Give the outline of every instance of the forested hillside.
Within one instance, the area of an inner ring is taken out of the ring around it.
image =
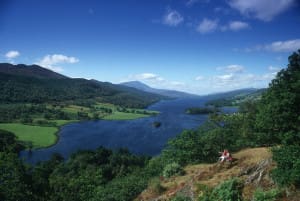
[[[57,102],[72,100],[97,99],[97,101],[111,103],[122,106],[127,107],[143,108],[159,100],[164,97],[158,95],[140,91],[139,90],[135,90],[129,87],[119,86],[104,82],[97,82],[84,79],[71,79],[38,66],[32,66],[20,65],[7,67],[7,64],[1,64],[0,67],[0,103],[34,103]]]
[[[257,101],[261,98],[262,94],[267,90],[265,89],[248,89],[243,90],[237,90],[227,94],[226,96],[214,98],[206,103],[206,105],[209,105],[217,107],[230,106],[238,106],[245,102],[250,102]]]
[[[49,79],[53,78],[60,79],[65,78],[69,78],[65,76],[47,69],[37,65],[30,65],[20,64],[16,65],[8,63],[0,63],[0,73],[4,73],[6,74],[24,76],[28,77],[43,78]]]

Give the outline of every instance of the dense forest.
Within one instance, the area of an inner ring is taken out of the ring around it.
[[[0,179],[1,183],[0,188],[0,200],[15,201],[20,200],[24,201],[41,200],[63,200],[67,201],[82,200],[131,200],[147,186],[147,180],[154,175],[153,170],[149,171],[149,158],[141,156],[134,156],[124,149],[113,151],[100,147],[94,151],[79,151],[75,153],[65,162],[63,158],[58,154],[54,154],[50,160],[39,164],[33,167],[24,164],[18,157],[17,152],[22,148],[11,133],[0,131],[0,141],[1,145],[0,160],[0,171],[1,169]]]
[[[183,174],[182,167],[189,164],[204,163],[215,163],[219,151],[226,148],[234,152],[245,148],[267,146],[272,148],[273,159],[277,164],[276,168],[272,170],[271,175],[278,189],[285,189],[289,187],[289,191],[284,191],[280,194],[272,194],[269,199],[255,197],[255,200],[276,200],[283,194],[287,197],[300,188],[300,100],[300,50],[290,56],[288,67],[280,71],[259,100],[246,101],[240,105],[239,112],[230,115],[217,113],[211,114],[208,121],[197,130],[187,130],[168,142],[166,147],[159,156],[151,158],[142,156],[136,156],[123,149],[112,151],[101,147],[94,151],[79,151],[75,153],[65,162],[60,155],[53,155],[52,159],[32,167],[25,164],[18,158],[17,153],[21,146],[11,133],[0,131],[1,150],[0,155],[0,200],[32,200],[36,201],[47,200],[94,200],[117,201],[132,200],[148,185],[152,185],[154,189],[158,191],[162,190],[156,181],[162,177],[169,177],[175,174]],[[225,200],[240,200],[244,199],[238,195],[239,186],[235,180],[231,180],[218,190],[223,189],[223,195],[234,195]],[[210,201],[222,199],[215,194],[218,188],[199,197],[199,201]],[[189,198],[176,198],[172,200],[189,200]],[[5,101],[9,101],[10,97],[7,93]],[[95,91],[89,91],[92,97]]]

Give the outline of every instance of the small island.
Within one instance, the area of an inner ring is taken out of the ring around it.
[[[157,128],[161,126],[161,122],[156,121],[152,123],[153,127]]]
[[[187,108],[185,111],[186,114],[193,114],[191,115],[198,114],[207,114],[216,112],[220,111],[217,108],[213,107],[190,107],[192,108]]]

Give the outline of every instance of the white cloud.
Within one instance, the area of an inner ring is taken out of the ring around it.
[[[228,73],[241,73],[245,71],[245,67],[241,66],[243,65],[232,64],[234,65],[230,65],[223,67],[217,67],[216,69],[220,71],[224,71]]]
[[[204,3],[208,3],[211,1],[209,0],[187,0],[186,5],[186,6],[190,6],[194,5],[194,4],[199,2]]]
[[[79,60],[77,58],[73,57],[69,57],[64,55],[59,54],[56,54],[52,55],[47,55],[39,62],[42,64],[46,66],[53,65],[60,63],[77,63]]]
[[[197,81],[201,81],[205,79],[205,77],[203,76],[198,76],[194,79]]]
[[[185,85],[185,83],[177,81],[170,81],[170,84],[176,87],[180,87]]]
[[[131,76],[130,75],[131,79],[136,80],[144,81],[146,80],[157,81],[161,81],[165,80],[161,77],[155,74],[151,73],[141,73],[143,74],[138,74]]]
[[[258,88],[267,87],[268,83],[273,79],[275,78],[276,74],[276,72],[269,72],[271,73],[267,73],[259,75],[249,73],[247,74],[235,74],[231,73],[229,74],[219,75],[211,77],[211,81],[210,85],[211,85],[213,89],[223,91],[233,90],[236,89],[253,87]]]
[[[230,65],[226,67],[225,70],[225,71],[233,73],[239,73],[244,72],[245,68],[243,66],[239,65]]]
[[[134,81],[140,81],[152,87],[160,89],[168,89],[185,91],[186,85],[184,82],[178,81],[169,80],[162,77],[156,74],[152,73],[142,73],[140,74],[135,74],[127,76],[126,78],[121,80],[121,82]]]
[[[281,68],[277,67],[269,66],[268,69],[269,71],[276,72],[280,71]]]
[[[292,52],[298,50],[296,49],[300,49],[300,39],[294,39],[296,40],[279,41],[274,42],[270,44],[264,46],[264,49],[275,52]]]
[[[233,80],[234,76],[234,74],[230,73],[232,74],[227,74],[215,76],[215,79],[217,79],[221,81],[227,82]]]
[[[217,75],[211,77],[211,86],[213,86],[213,88],[230,88],[237,84],[236,79],[238,78],[232,73],[229,74]]]
[[[228,26],[229,29],[233,31],[238,31],[244,29],[246,29],[250,27],[248,23],[240,21],[231,21]]]
[[[232,21],[230,22],[226,25],[224,25],[220,27],[221,31],[229,31],[227,30],[235,31],[239,31],[241,30],[250,28],[249,24],[245,22],[239,21]]]
[[[8,52],[5,54],[5,57],[10,60],[15,58],[19,56],[21,54],[17,51],[13,50]]]
[[[276,16],[285,11],[293,5],[296,0],[229,0],[228,2],[231,7],[239,11],[242,15],[259,19],[265,21],[270,21]]]
[[[216,70],[224,72],[222,73],[224,74],[214,75],[209,78],[208,77],[209,83],[205,83],[210,86],[211,86],[211,91],[225,91],[243,88],[247,88],[252,87],[258,88],[267,87],[268,84],[276,75],[278,68],[272,67],[271,65],[268,69],[270,71],[262,74],[258,74],[246,73],[246,69],[244,66],[233,64],[235,65],[229,65],[224,67],[220,67],[216,68]]]
[[[205,18],[200,22],[200,23],[197,28],[197,31],[203,34],[214,32],[216,29],[217,31],[218,25],[218,20],[212,20]]]
[[[276,77],[277,73],[278,72],[269,72],[271,73],[266,73],[262,75],[257,77],[257,81],[268,81],[269,82]]]
[[[251,48],[248,47],[243,49],[236,49],[236,51],[252,52],[255,51],[262,51],[281,52],[293,52],[298,50],[299,48],[300,50],[300,39],[293,39],[295,40],[277,41],[273,42],[269,44],[261,44]],[[275,59],[280,60],[283,58],[280,56]]]
[[[177,26],[183,22],[184,20],[183,16],[178,12],[175,10],[168,10],[164,17],[163,18],[163,24],[170,26],[175,26],[173,27]]]
[[[199,24],[197,28],[197,31],[203,34],[210,33],[211,33],[218,30],[225,31],[239,31],[241,30],[250,28],[249,24],[245,22],[239,21],[232,21],[225,25],[220,25],[217,19],[213,20],[209,20],[211,19],[204,18]]]
[[[154,88],[165,89],[169,89],[181,91],[185,91],[190,93],[201,94],[206,94],[218,92],[222,92],[232,90],[252,87],[256,88],[260,88],[267,87],[271,80],[274,79],[279,69],[279,68],[271,66],[265,68],[265,73],[256,74],[248,73],[246,67],[239,65],[235,64],[217,68],[217,74],[206,76],[201,75],[197,76],[193,79],[184,82],[181,80],[172,80],[166,79],[161,76],[157,74],[151,73],[143,73],[139,74],[131,75],[126,78],[122,80],[122,82],[129,81],[133,81],[137,80],[142,82]]]
[[[59,72],[63,71],[64,70],[60,67],[56,66],[57,64],[70,63],[76,63],[80,60],[74,57],[69,57],[64,55],[58,54],[54,54],[52,55],[47,55],[42,59],[36,63],[36,64],[44,67],[54,71]]]

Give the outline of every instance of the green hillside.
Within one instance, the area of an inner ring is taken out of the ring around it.
[[[219,98],[218,97],[214,98],[206,103],[206,105],[211,105],[216,107],[231,106],[238,106],[243,103],[245,102],[252,101],[256,101],[260,100],[262,95],[266,90],[267,89],[251,89],[253,90],[236,91],[237,93],[228,94],[227,96]]]
[[[162,96],[140,91],[127,87],[115,85],[103,82],[96,82],[84,79],[58,78],[60,79],[52,78],[39,78],[26,76],[14,75],[4,73],[0,73],[0,94],[1,92],[0,103],[35,103],[56,102],[76,100],[96,99],[100,102],[106,102],[126,107],[143,108],[163,98]]]

